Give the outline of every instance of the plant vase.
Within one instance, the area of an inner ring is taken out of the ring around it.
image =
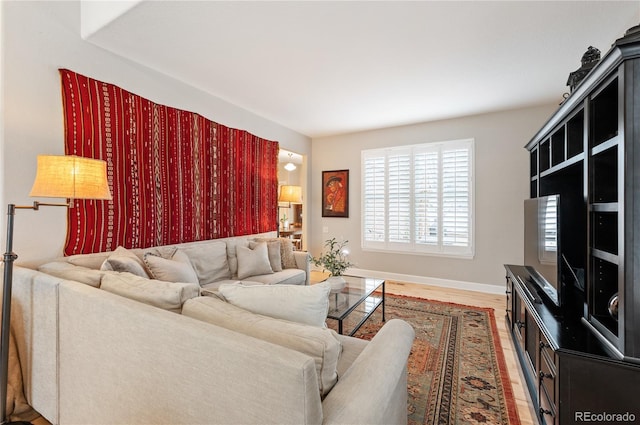
[[[331,277],[327,278],[327,282],[329,282],[331,286],[331,292],[338,292],[342,290],[345,287],[346,283],[345,279],[341,276],[329,276]]]

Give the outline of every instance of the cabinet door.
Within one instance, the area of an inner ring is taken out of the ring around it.
[[[540,404],[539,407],[539,415],[542,423],[549,425],[557,424],[557,402],[556,398],[557,392],[557,370],[554,350],[544,336],[540,331],[540,337],[538,359],[539,395]]]
[[[526,320],[526,312],[525,305],[518,292],[514,291],[512,292],[513,302],[513,333],[516,339],[517,344],[518,344],[522,351],[524,351],[524,344]]]
[[[638,384],[640,380],[640,365],[601,358],[596,358],[570,353],[559,353],[558,358],[559,365],[558,370],[559,385],[558,390],[559,424],[584,423],[635,423],[640,417],[640,405],[638,401]]]
[[[513,290],[513,283],[508,275],[506,281],[506,312],[507,324],[510,328],[513,324],[513,295],[512,297]]]
[[[524,314],[524,319],[525,323],[524,330],[524,348],[525,356],[528,362],[528,365],[533,376],[537,376],[538,365],[539,337],[540,331],[533,317],[529,311],[525,309]]]

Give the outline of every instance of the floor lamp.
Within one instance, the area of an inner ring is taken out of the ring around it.
[[[0,424],[7,424],[6,401],[8,390],[8,372],[9,350],[13,264],[18,256],[12,251],[13,237],[14,217],[16,209],[25,209],[38,210],[42,206],[60,206],[69,208],[73,207],[73,199],[85,199],[108,200],[112,199],[107,180],[105,161],[75,156],[62,156],[42,155],[37,158],[37,172],[30,196],[35,197],[66,198],[68,203],[43,203],[36,201],[32,205],[24,206],[8,205],[6,251],[4,255],[4,272],[0,345]]]
[[[288,204],[287,208],[291,208],[291,204],[296,204],[302,203],[302,190],[301,186],[289,185],[282,185],[280,188],[280,193],[278,199],[278,203],[287,202]],[[280,232],[280,228],[278,223],[277,232],[279,237]],[[277,224],[279,221],[279,212],[281,207],[278,206],[278,217]]]

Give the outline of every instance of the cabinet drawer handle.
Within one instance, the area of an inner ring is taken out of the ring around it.
[[[548,415],[552,416],[553,415],[551,411],[546,409],[543,409],[542,406],[539,410],[540,414],[543,415]]]
[[[539,375],[541,381],[545,379],[553,379],[554,377],[553,375],[546,373],[540,370]]]
[[[521,321],[516,321],[516,326],[519,328],[523,328],[525,327],[525,323]]]
[[[550,345],[542,341],[540,341],[539,345],[541,349],[551,348]]]

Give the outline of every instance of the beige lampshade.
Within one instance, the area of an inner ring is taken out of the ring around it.
[[[37,174],[29,196],[36,197],[50,197],[57,198],[111,200],[112,198],[108,184],[106,172],[106,161],[76,156],[39,155],[37,159]]]
[[[283,185],[280,189],[280,194],[278,200],[280,202],[286,202],[291,203],[298,204],[302,203],[302,197],[301,186],[289,185]]]

